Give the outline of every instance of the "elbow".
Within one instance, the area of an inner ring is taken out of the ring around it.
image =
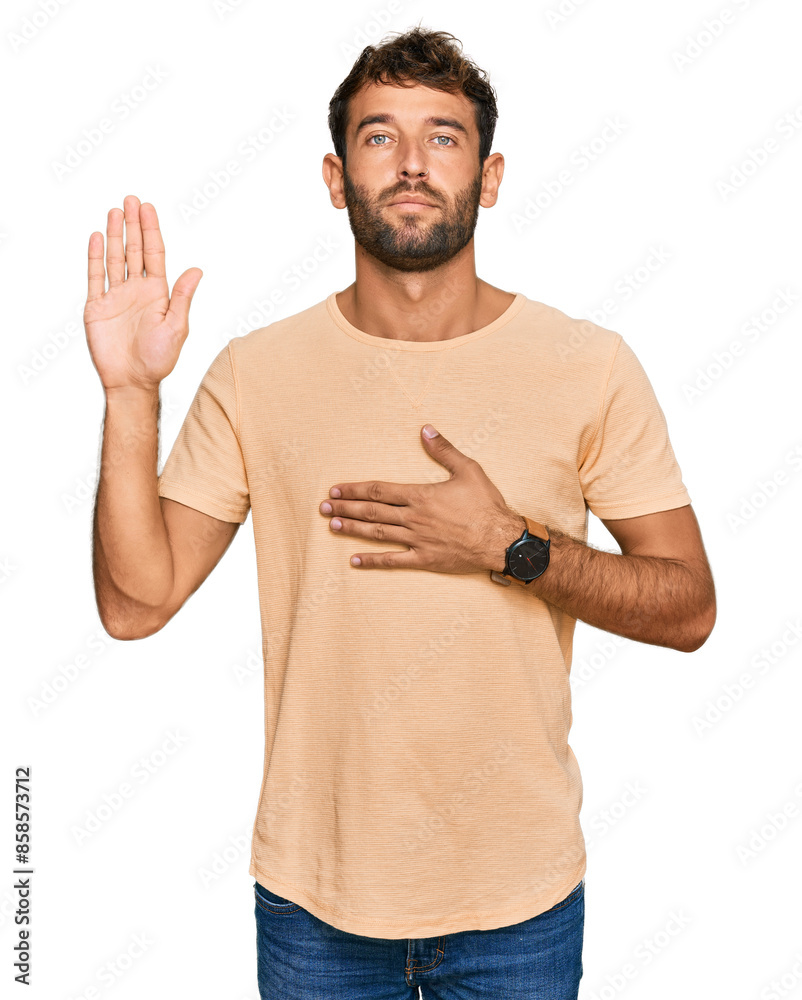
[[[674,646],[677,650],[690,653],[699,649],[707,640],[712,632],[716,619],[717,613],[715,597],[711,596],[701,611],[697,614],[692,622],[687,621],[683,623],[684,627],[681,643]]]
[[[121,623],[115,623],[104,621],[101,617],[101,623],[106,633],[113,639],[120,641],[131,641],[142,637],[141,635],[126,627]]]
[[[138,633],[119,631],[109,632],[112,638],[119,641],[133,641],[146,637]]]
[[[133,641],[149,637],[159,631],[159,628],[153,628],[148,631],[136,631],[117,628],[111,629],[104,626],[105,631],[113,638],[120,641]]]
[[[705,642],[709,635],[709,631],[707,634],[701,634],[697,637],[692,639],[687,639],[680,644],[673,646],[676,650],[687,653],[691,653],[697,651]]]
[[[127,619],[108,617],[100,614],[101,624],[108,635],[115,640],[124,641],[131,641],[146,638],[161,630],[165,623],[161,620],[157,622],[153,620],[146,622]]]

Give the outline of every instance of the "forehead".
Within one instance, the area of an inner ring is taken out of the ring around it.
[[[425,119],[432,117],[453,119],[465,127],[469,136],[477,133],[474,104],[462,92],[448,93],[420,84],[409,87],[371,82],[355,93],[349,103],[349,116],[348,131],[353,135],[366,117],[385,114],[394,116],[396,125],[403,128],[425,127]]]

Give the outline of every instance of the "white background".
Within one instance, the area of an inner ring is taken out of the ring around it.
[[[718,590],[718,621],[710,640],[693,655],[625,641],[579,623],[575,639],[573,748],[585,779],[582,823],[588,843],[583,1000],[802,997],[799,909],[802,790],[800,646],[799,523],[802,435],[799,418],[802,110],[799,52],[802,12],[795,0],[730,2],[731,24],[720,20],[724,3],[588,0],[580,4],[547,0],[466,7],[447,3],[257,3],[61,0],[6,4],[2,11],[3,175],[0,223],[3,323],[4,518],[0,550],[4,652],[0,916],[0,990],[51,1000],[95,996],[257,1000],[252,880],[247,871],[264,744],[256,568],[250,517],[215,572],[160,634],[128,644],[108,638],[98,619],[91,572],[91,523],[104,401],[82,328],[88,236],[129,193],[156,204],[167,248],[168,282],[194,264],[204,269],[180,362],[162,387],[161,460],[167,456],[198,384],[215,354],[231,337],[304,309],[353,281],[353,243],[346,214],[332,208],[321,174],[329,99],[367,40],[419,23],[454,33],[497,88],[500,114],[493,150],[505,153],[506,169],[497,206],[481,211],[476,237],[477,271],[488,282],[618,330],[633,348],[653,382],[703,533]],[[33,772],[33,989],[13,988],[13,769],[25,765]],[[76,834],[145,757],[155,773],[79,844]],[[189,220],[181,207],[234,157],[242,172]],[[293,291],[283,273],[309,256],[321,236],[339,248]],[[249,163],[236,150],[278,112],[292,118]],[[567,166],[574,180],[522,229],[513,220],[538,199]],[[626,125],[583,171],[574,154],[601,134],[608,116]],[[114,126],[66,172],[56,166],[106,117]],[[279,288],[285,303],[268,317],[255,304]],[[591,543],[615,548],[603,526],[592,517]],[[162,759],[157,751],[174,731],[187,741]],[[122,972],[111,987],[96,977],[109,961]],[[136,90],[153,67],[165,78],[151,90]],[[783,314],[770,311],[780,291],[795,301]],[[636,294],[620,292],[626,274],[638,274]],[[720,186],[738,166],[744,173],[729,193]],[[332,399],[332,420],[349,418]],[[746,330],[763,313],[761,335]]]

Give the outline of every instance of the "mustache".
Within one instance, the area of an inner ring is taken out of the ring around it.
[[[390,200],[402,194],[409,194],[415,196],[419,196],[433,202],[442,203],[443,200],[441,195],[430,187],[423,185],[415,188],[408,185],[399,187],[393,190],[383,193],[382,200],[386,199]]]

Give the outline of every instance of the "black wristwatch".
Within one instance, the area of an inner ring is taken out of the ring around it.
[[[523,515],[526,526],[521,536],[506,549],[504,572],[491,571],[491,578],[495,582],[507,585],[514,581],[525,586],[543,574],[549,565],[549,557],[550,543],[548,531],[545,526]]]

